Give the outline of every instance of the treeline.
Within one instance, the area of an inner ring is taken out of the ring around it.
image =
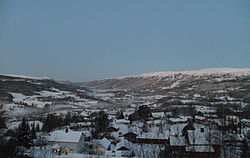
[[[131,122],[139,120],[147,121],[148,120],[152,117],[152,115],[150,107],[146,106],[148,105],[142,105],[144,106],[140,106],[135,112],[128,116],[130,117],[128,118],[130,121]]]
[[[81,122],[85,121],[84,117],[83,116],[69,113],[68,112],[65,116],[59,115],[59,116],[55,114],[48,114],[45,119],[40,120],[44,123],[42,130],[46,132],[49,132],[53,130],[54,129],[62,127],[70,124],[71,123]]]

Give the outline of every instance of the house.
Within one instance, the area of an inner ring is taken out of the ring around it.
[[[98,140],[98,141],[94,148],[94,152],[98,154],[105,154],[106,151],[110,150],[111,142],[109,139],[105,138],[104,138],[100,140]]]
[[[114,129],[119,129],[117,131],[113,131],[111,134],[112,137],[117,138],[118,138],[127,133],[128,133],[128,126],[127,125],[117,124],[113,124],[112,127],[116,128]]]
[[[125,139],[123,137],[120,142],[116,144],[115,148],[115,152],[121,153],[121,156],[127,156],[125,157],[130,156],[132,155],[132,152],[130,150],[131,143]]]
[[[84,136],[82,132],[78,131],[74,131],[66,129],[67,130],[58,130],[51,132],[47,138],[49,144],[53,146],[53,148],[52,152],[56,153],[61,152],[59,153],[67,154],[71,152],[76,152],[74,153],[80,152],[83,147],[84,140]]]
[[[211,129],[208,127],[203,127],[199,128],[195,127],[197,128],[193,130],[187,130],[187,134],[186,137],[188,141],[186,148],[185,146],[185,151],[190,155],[192,155],[192,157],[219,157],[220,153],[221,141],[221,136],[219,132],[217,130]]]

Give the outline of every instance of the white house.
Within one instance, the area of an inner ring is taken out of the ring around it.
[[[81,131],[75,131],[69,130],[65,129],[67,130],[58,130],[51,132],[47,138],[49,144],[52,145],[53,149],[52,151],[56,153],[60,152],[62,154],[67,154],[71,152],[72,152],[76,153],[81,151],[82,148],[83,150],[84,136]]]

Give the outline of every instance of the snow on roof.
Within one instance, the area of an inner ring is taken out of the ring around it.
[[[170,128],[170,135],[177,135],[175,134],[180,135],[181,135],[184,127],[188,124],[185,123],[183,124],[179,124],[171,125]]]
[[[250,123],[250,119],[242,119],[241,122]]]
[[[170,136],[170,145],[173,146],[185,146],[185,136],[181,136],[175,135],[177,136]]]
[[[153,118],[161,118],[165,117],[165,113],[163,112],[153,112],[152,114]]]
[[[132,114],[133,112],[134,114],[134,110],[132,111],[127,111],[123,112],[123,114],[126,118],[126,114],[128,116]]]
[[[119,133],[124,134],[128,132],[128,127],[126,125],[114,124],[113,127],[120,130],[117,131],[117,133]]]
[[[100,140],[99,143],[101,145],[106,149],[108,149],[111,144],[111,141],[106,138],[104,138]]]
[[[169,133],[170,133],[168,129],[170,127],[166,126],[162,126],[161,128],[159,127],[154,127],[148,128],[147,132],[138,131],[138,133],[137,131],[138,135],[137,138],[142,139],[168,139],[169,135]]]
[[[189,121],[187,120],[193,118],[190,116],[181,116],[178,118],[169,118],[169,122],[170,121],[174,123],[180,122],[184,122]]]
[[[195,119],[200,120],[205,120],[207,118],[202,116],[197,116],[196,114]]]
[[[144,132],[140,134],[137,136],[137,138],[142,139],[168,139],[169,133],[168,132],[162,133],[146,132],[148,133]]]
[[[196,145],[194,146],[186,146],[185,149],[187,152],[207,152],[205,153],[210,152],[215,152],[214,148],[210,145],[197,145],[199,146]]]
[[[61,146],[57,144],[53,144],[55,145],[51,146],[52,149],[56,149],[61,148]]]
[[[215,145],[216,144],[220,144],[221,136],[220,138],[220,133],[217,131],[212,129],[204,128],[202,129],[204,130],[203,133],[201,128],[197,128],[194,130],[187,130],[188,134],[188,139],[190,144],[193,145],[206,145],[211,144]]]
[[[141,132],[141,128],[137,126],[130,126],[128,130],[128,132],[132,132],[137,134],[138,136],[138,132],[139,134]]]
[[[125,119],[118,119],[114,121],[117,123],[130,123],[130,121]]]
[[[151,120],[153,121],[148,121],[145,123],[150,124],[161,124],[165,123],[165,120]]]
[[[144,126],[144,123],[140,121],[133,121],[132,124],[133,126],[142,127]]]
[[[120,142],[116,144],[115,149],[115,150],[119,150],[120,148],[124,147],[128,149],[131,147],[129,146],[131,146],[129,141],[123,138],[122,138]]]
[[[79,142],[82,135],[82,132],[78,131],[74,131],[68,130],[67,134],[65,131],[66,130],[57,130],[52,132],[51,131],[49,138],[48,136],[48,141],[55,142],[70,142],[77,143]]]

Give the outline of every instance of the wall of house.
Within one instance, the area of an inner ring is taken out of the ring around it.
[[[77,143],[69,142],[71,143],[67,142],[49,142],[50,145],[57,144],[61,146],[63,150],[64,147],[70,148],[68,149],[73,149],[73,153],[75,153],[79,152],[79,143]]]
[[[132,153],[130,152],[132,151],[126,150],[120,150],[122,156],[131,156]]]
[[[97,145],[94,150],[95,153],[98,154],[104,154],[106,150],[102,145]]]

